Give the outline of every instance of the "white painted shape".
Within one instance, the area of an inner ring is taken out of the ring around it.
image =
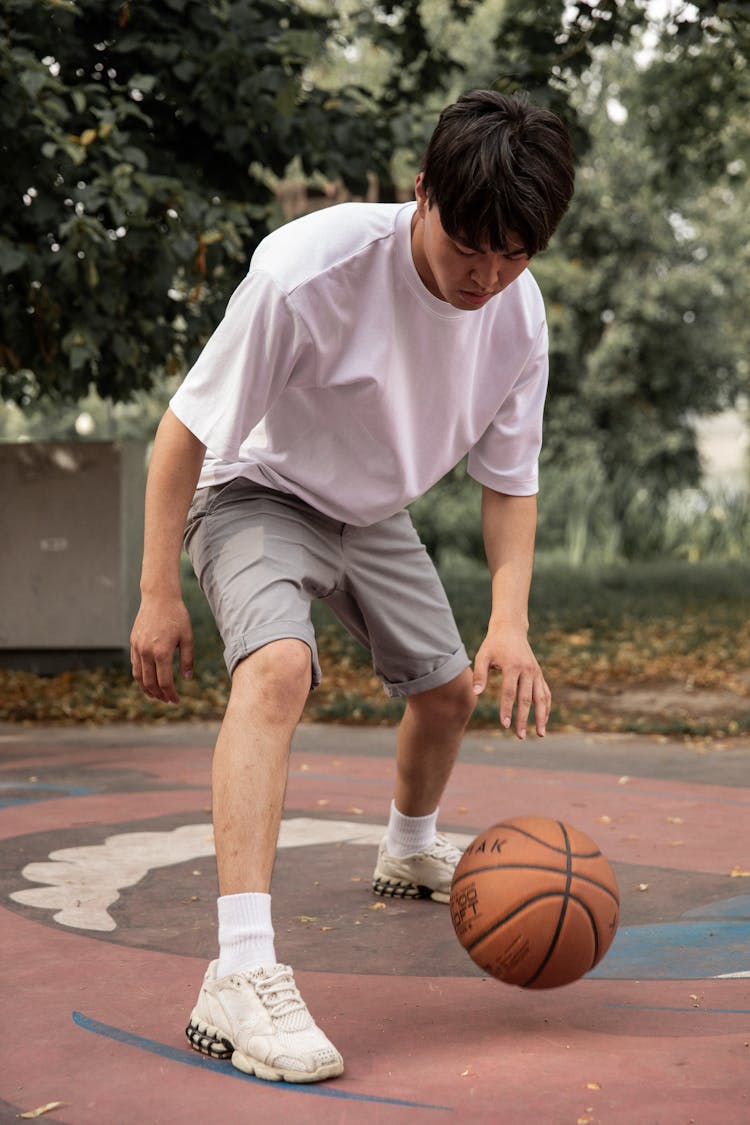
[[[30,863],[24,867],[21,874],[28,882],[43,883],[47,886],[13,892],[9,897],[15,902],[41,909],[57,909],[53,919],[61,925],[102,932],[113,931],[117,925],[107,909],[117,901],[122,889],[135,885],[150,871],[214,854],[213,834],[207,824],[183,826],[172,831],[123,833],[108,837],[103,844],[73,847],[51,852],[48,861]],[[298,817],[282,821],[278,844],[278,848],[310,846],[333,843],[376,846],[384,834],[383,826],[366,823]],[[474,835],[450,834],[449,838],[456,846],[464,848],[472,841]]]

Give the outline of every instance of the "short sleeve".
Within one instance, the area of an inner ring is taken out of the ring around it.
[[[286,296],[269,275],[252,269],[232,295],[224,317],[170,402],[172,411],[214,455],[228,462],[237,460],[240,447],[253,429],[264,417],[287,385],[315,385],[314,361],[306,328]]]
[[[548,348],[546,323],[542,323],[529,356],[517,380],[504,400],[491,424],[469,453],[468,472],[478,482],[496,491],[510,495],[534,495],[538,490],[538,463],[542,442],[543,415],[548,381]]]

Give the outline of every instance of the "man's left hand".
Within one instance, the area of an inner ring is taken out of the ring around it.
[[[518,739],[525,739],[530,710],[533,705],[536,732],[541,738],[545,735],[551,707],[551,693],[524,631],[510,627],[498,627],[489,630],[475,657],[474,666],[474,690],[477,695],[481,694],[487,686],[490,670],[495,669],[502,673],[502,682],[499,703],[501,724],[507,730],[511,726],[513,710],[515,705],[515,729]]]

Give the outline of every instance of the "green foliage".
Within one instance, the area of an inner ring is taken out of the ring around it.
[[[7,0],[0,16],[0,91],[3,116],[0,252],[3,298],[0,308],[0,390],[4,397],[26,405],[42,395],[65,400],[82,396],[93,381],[103,396],[119,401],[151,385],[158,372],[183,370],[218,322],[229,293],[245,271],[252,248],[278,218],[265,172],[280,174],[298,153],[307,169],[364,180],[370,145],[356,106],[343,92],[334,102],[304,83],[305,67],[324,41],[328,25],[299,5],[272,0],[203,3],[196,0],[160,0],[147,4],[94,0],[28,2]]]
[[[101,397],[119,401],[151,387],[160,374],[182,372],[211,333],[258,240],[280,219],[270,185],[296,160],[306,175],[317,171],[362,190],[369,172],[379,172],[386,196],[394,151],[419,152],[440,106],[460,88],[477,84],[467,53],[453,51],[455,33],[476,28],[476,13],[496,22],[494,71],[501,86],[525,86],[564,110],[568,78],[580,72],[597,43],[623,35],[637,10],[628,2],[579,5],[572,14],[557,0],[547,0],[531,19],[523,5],[437,0],[344,4],[258,0],[159,0],[145,5],[123,0],[7,0],[0,14],[0,88],[3,119],[0,242],[0,393],[25,406],[43,397],[72,402],[95,384]],[[354,64],[336,83],[313,82],[339,59],[359,57],[363,41],[389,59],[376,89],[366,89]]]
[[[588,124],[591,146],[579,169],[576,197],[551,252],[533,265],[547,301],[551,335],[551,378],[543,459],[543,488],[551,487],[564,504],[559,481],[574,488],[569,516],[582,513],[574,490],[589,477],[588,508],[601,507],[618,530],[615,548],[629,557],[650,553],[662,539],[659,532],[672,491],[699,483],[701,471],[694,429],[695,417],[730,405],[747,381],[747,326],[739,326],[736,307],[748,307],[747,269],[742,270],[743,230],[750,235],[743,203],[748,199],[727,169],[714,181],[687,169],[682,187],[665,178],[661,154],[650,145],[642,111],[642,73],[634,64],[633,52],[610,52],[588,77],[589,94],[582,87],[581,116]]]
[[[575,4],[546,0],[531,8],[517,0],[336,0],[160,0],[144,5],[125,0],[7,0],[0,13],[0,79],[4,176],[0,186],[0,394],[23,408],[23,428],[10,406],[0,418],[0,435],[73,435],[77,411],[64,405],[97,391],[85,406],[102,431],[150,432],[172,379],[180,376],[213,329],[258,240],[281,219],[272,188],[293,163],[305,177],[319,172],[361,191],[369,172],[379,173],[382,198],[399,197],[408,186],[438,110],[462,90],[480,85],[522,89],[559,111],[573,130],[579,154],[577,197],[550,251],[533,264],[547,302],[551,333],[551,380],[542,471],[540,545],[577,560],[671,550],[665,529],[674,517],[674,492],[700,479],[693,416],[729,405],[750,383],[750,322],[746,316],[750,259],[748,2],[673,5],[664,23],[647,28],[651,13],[635,0]],[[478,491],[461,467],[413,509],[421,531],[436,556],[482,556]]]
[[[651,146],[658,155],[665,174],[683,191],[686,178],[714,179],[724,172],[727,161],[736,150],[732,135],[732,121],[739,116],[746,122],[750,99],[750,4],[745,0],[700,0],[698,4],[684,3],[676,6],[670,18],[663,24],[659,48],[642,77],[640,108]]]

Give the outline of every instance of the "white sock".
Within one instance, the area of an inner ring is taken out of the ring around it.
[[[418,817],[409,817],[399,812],[392,799],[387,832],[387,853],[398,858],[407,856],[428,849],[435,841],[439,808],[429,815]]]
[[[243,893],[218,897],[217,901],[219,925],[219,965],[217,971],[219,977],[232,973],[275,964],[274,933],[271,916],[271,895],[262,893]]]

